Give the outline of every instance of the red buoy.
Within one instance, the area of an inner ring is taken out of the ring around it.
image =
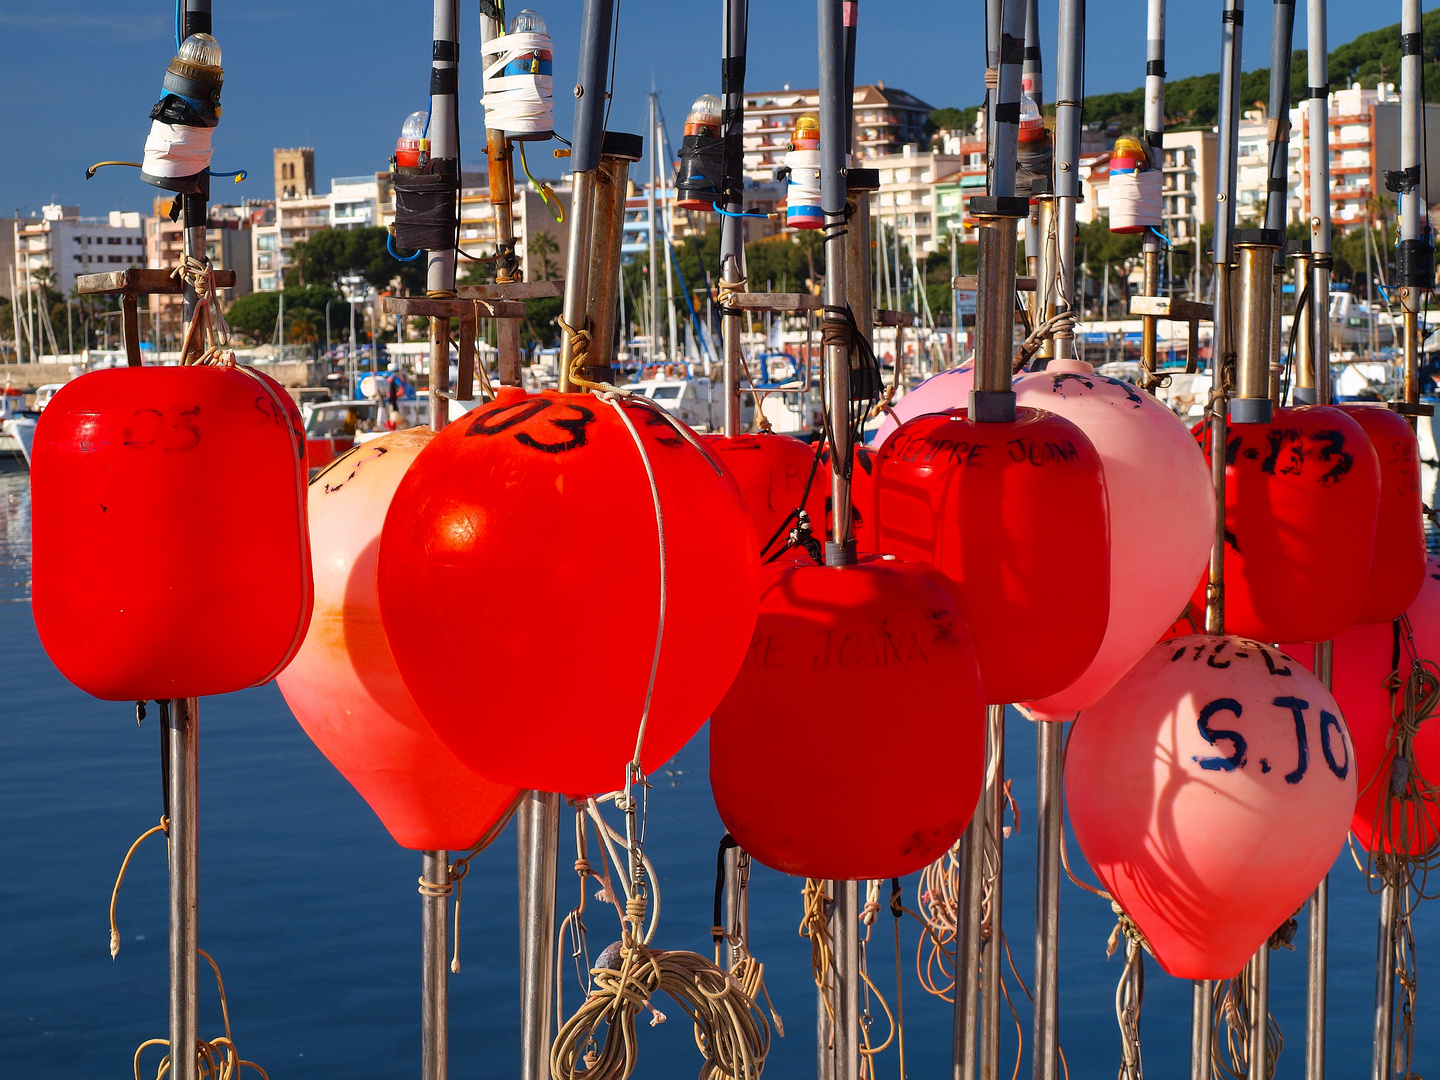
[[[1321,641],[1335,638],[1357,619],[1367,596],[1379,501],[1380,463],[1370,440],[1357,422],[1339,409],[1321,406],[1276,409],[1270,424],[1234,424],[1229,427],[1226,471],[1225,624],[1230,633],[1263,641]],[[1204,609],[1205,581],[1203,576],[1191,599],[1195,610]],[[1196,428],[1209,458],[1208,432]]]
[[[1145,655],[1099,703],[1079,713],[1067,745],[1064,776],[1067,807],[1078,843],[1094,873],[1143,933],[1159,963],[1170,975],[1191,979],[1231,978],[1305,900],[1327,873],[1344,843],[1357,788],[1354,750],[1338,705],[1316,678],[1275,647],[1239,638],[1197,635],[1162,642]]]
[[[885,556],[864,555],[857,565],[838,569],[788,561],[765,567],[758,620],[741,670],[711,719],[710,780],[721,819],[746,852],[773,869],[801,876],[847,880],[895,877],[918,870],[943,854],[961,834],[976,807],[983,779],[985,715],[972,641],[958,600],[941,575],[926,567]]]
[[[828,459],[816,464],[816,447],[790,435],[767,433],[730,436],[714,434],[700,436],[702,440],[732,474],[744,498],[760,544],[770,553],[780,549],[794,521],[790,514],[801,505],[802,496],[815,535],[825,527],[827,501],[830,491]]]
[[[1014,423],[972,422],[963,409],[915,417],[894,431],[876,456],[874,479],[875,548],[933,565],[955,584],[968,614],[988,703],[999,704],[1039,699],[1063,690],[1083,673],[1094,658],[1106,632],[1110,592],[1108,514],[1101,460],[1088,438],[1071,421],[1041,410],[1020,408]]]
[[[500,391],[500,400],[474,410],[439,434],[418,457],[396,490],[381,537],[378,576],[382,620],[402,676],[424,718],[463,763],[496,783],[571,794],[599,793],[623,786],[650,688],[661,602],[661,546],[646,463],[615,407],[592,395]],[[728,472],[653,407],[627,399],[620,406],[642,441],[664,512],[665,626],[644,740],[644,769],[650,772],[676,752],[699,728],[727,689],[751,639],[757,603],[758,543],[740,492]]]
[[[1368,436],[1376,452],[1380,467],[1380,490],[1374,548],[1364,602],[1356,621],[1360,623],[1388,622],[1406,610],[1415,599],[1425,578],[1426,554],[1423,520],[1419,445],[1415,434],[1402,416],[1383,405],[1343,404],[1334,406],[1355,420]]]
[[[1431,721],[1422,722],[1412,740],[1413,778],[1408,765],[1395,766],[1399,727],[1395,718],[1403,711],[1403,682],[1410,677],[1414,660],[1440,663],[1440,559],[1430,557],[1420,591],[1401,621],[1354,625],[1333,641],[1332,688],[1349,727],[1355,746],[1358,795],[1350,828],[1366,851],[1420,853],[1432,847],[1440,836],[1440,802],[1423,792],[1440,786],[1440,726]],[[1283,647],[1312,670],[1314,647],[1306,643]]]
[[[427,428],[388,434],[350,450],[321,473],[309,485],[309,517],[315,581],[314,609],[302,647],[276,682],[293,714],[318,748],[366,800],[399,845],[416,850],[467,850],[495,834],[508,820],[521,794],[520,788],[488,782],[460,763],[425,723],[403,683],[381,623],[376,584],[380,531],[395,488],[417,455],[434,436]]]
[[[42,645],[58,669],[75,685],[100,699],[128,701],[192,697],[235,691],[273,679],[298,649],[310,615],[311,583],[305,508],[304,436],[299,410],[278,383],[246,367],[199,365],[120,368],[91,372],[67,384],[52,399],[37,422],[32,455],[33,612]]]

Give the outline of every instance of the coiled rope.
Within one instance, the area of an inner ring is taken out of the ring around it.
[[[193,289],[196,294],[196,301],[181,347],[181,364],[234,363],[233,352],[226,355],[224,351],[230,344],[232,333],[219,304],[213,269],[208,260],[186,255],[170,275]],[[198,336],[203,330],[204,350],[199,349]]]
[[[667,565],[664,515],[656,476],[647,448],[624,406],[628,401],[664,416],[719,473],[722,469],[692,435],[662,409],[619,388],[585,380],[598,399],[613,408],[626,427],[640,455],[654,504],[659,555],[660,594],[655,648],[633,756],[626,768],[624,787],[610,797],[625,813],[629,873],[618,877],[626,900],[620,912],[621,939],[602,953],[590,971],[593,987],[574,1015],[560,1025],[551,1052],[551,1072],[559,1080],[627,1080],[637,1064],[636,1018],[643,1009],[652,1011],[651,1027],[666,1019],[651,1002],[657,992],[666,992],[693,1021],[696,1044],[704,1059],[700,1078],[727,1077],[737,1080],[758,1079],[770,1046],[770,1026],[756,1000],[756,990],[763,994],[763,969],[753,963],[728,972],[696,952],[650,949],[658,915],[658,897],[647,933],[645,919],[656,875],[643,852],[643,810],[633,790],[649,788],[643,776],[643,746],[662,654],[667,596]],[[583,844],[583,825],[577,825],[577,870],[582,882],[582,905],[562,923],[561,932],[570,931],[577,944],[573,956],[584,954],[583,891],[591,871]],[[614,843],[622,839],[599,814],[598,799],[589,799],[586,808],[611,862],[620,867]],[[619,898],[609,891],[619,909]]]

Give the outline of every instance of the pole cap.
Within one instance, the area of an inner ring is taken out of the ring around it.
[[[1234,398],[1229,401],[1229,418],[1232,423],[1257,424],[1269,424],[1273,417],[1271,398]]]
[[[1285,242],[1282,231],[1259,228],[1236,229],[1232,241],[1235,245],[1282,247]]]
[[[602,156],[632,161],[640,161],[643,157],[643,138],[640,134],[606,131],[603,137],[601,149]]]
[[[847,191],[871,191],[878,190],[880,186],[879,169],[863,168],[852,168],[847,170],[845,176]]]
[[[972,389],[970,392],[968,414],[970,419],[979,422],[1013,423],[1016,419],[1016,404],[1017,394],[1013,391],[985,391]]]
[[[1029,199],[1018,197],[976,196],[970,199],[969,204],[970,214],[1014,218],[1018,219],[1028,217],[1029,213]]]

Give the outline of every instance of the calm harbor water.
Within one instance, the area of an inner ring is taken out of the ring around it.
[[[200,944],[222,965],[237,1048],[275,1078],[401,1077],[419,1069],[419,854],[397,848],[359,797],[308,741],[272,685],[201,703]],[[0,862],[0,1075],[78,1078],[129,1075],[135,1046],[166,1033],[166,867],[162,840],[149,840],[134,859],[118,904],[122,951],[113,962],[108,953],[108,896],[125,849],[162,812],[156,714],[137,728],[131,706],[92,700],[63,681],[39,647],[29,604],[29,489],[25,471],[0,471]],[[451,978],[451,1076],[507,1080],[518,1073],[516,865],[513,826],[471,865],[462,907],[461,972]],[[663,910],[656,945],[709,953],[716,845],[723,832],[709,796],[704,732],[654,777],[647,848],[661,876]],[[1119,1064],[1113,988],[1121,965],[1103,954],[1114,921],[1107,904],[1067,883],[1062,891],[1061,1038],[1073,1077],[1111,1077]],[[1353,1078],[1369,1071],[1377,906],[1346,851],[1332,873],[1328,1053],[1331,1076]],[[798,937],[801,882],[757,867],[752,882],[753,946],[789,1035],[774,1044],[766,1075],[798,1079],[814,1075],[814,1002],[807,941]],[[1034,736],[1029,722],[1011,715],[1006,758],[1022,813],[1021,830],[1006,844],[1004,918],[1015,963],[1027,983],[1033,979],[1034,844]],[[912,972],[919,926],[908,918],[901,924],[907,1073],[915,1078],[949,1075],[951,1006],[923,994]],[[1190,985],[1170,978],[1149,964],[1142,1030],[1146,1065],[1152,1077],[1187,1076]],[[1425,907],[1414,921],[1420,977],[1415,1067],[1426,1074],[1439,1065],[1440,911]],[[1277,1076],[1303,1075],[1305,925],[1303,917],[1296,951],[1273,954],[1271,1003],[1286,1038]],[[639,1078],[684,1077],[699,1069],[691,1033],[679,1009],[660,1002],[671,1022],[640,1030]],[[870,955],[871,976],[894,1005],[894,930],[887,910],[876,925]],[[202,964],[202,1036],[222,1033],[217,994]],[[561,910],[575,902],[569,824],[562,828]],[[588,921],[594,953],[616,935],[612,918],[592,904]],[[945,783],[943,763],[918,763],[917,783]],[[878,1059],[877,1077],[899,1077],[894,1047]],[[1023,992],[1011,984],[1028,1046],[1031,1017]],[[864,791],[816,792],[819,813],[828,798],[866,798]],[[1007,1021],[1004,1074],[1013,1060],[1016,1027]],[[885,1015],[876,1005],[875,1039],[885,1038]],[[564,987],[568,1008],[579,1000],[573,976]],[[907,906],[915,907],[914,877],[905,881]]]

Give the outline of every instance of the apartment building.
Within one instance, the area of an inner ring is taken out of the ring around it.
[[[854,155],[864,159],[899,153],[904,145],[924,142],[924,124],[934,108],[906,91],[887,87],[881,82],[874,85],[858,86],[854,88]],[[746,175],[758,180],[772,179],[775,168],[781,165],[796,122],[801,115],[818,115],[819,94],[817,89],[793,90],[787,85],[781,90],[749,93],[745,96],[743,136]]]
[[[251,292],[253,263],[250,231],[257,209],[249,204],[238,205],[216,204],[207,208],[206,253],[212,267],[236,272],[235,288],[223,290],[220,295],[227,301]],[[153,215],[144,219],[146,265],[156,268],[170,269],[180,265],[183,257],[184,229],[182,219],[172,220],[173,196],[161,196],[154,200]],[[153,324],[158,326],[162,339],[178,338],[183,331],[182,298],[177,295],[151,294],[146,300]]]
[[[41,218],[15,218],[12,234],[15,256],[15,287],[22,291],[46,277],[48,290],[58,295],[68,294],[74,287],[78,275],[146,265],[145,237],[139,212],[112,211],[106,218],[80,216],[78,207],[51,204],[43,207]]]
[[[920,255],[938,250],[938,238],[944,234],[944,225],[937,225],[936,203],[938,179],[962,172],[962,162],[968,159],[958,152],[952,154],[934,150],[922,150],[918,144],[908,143],[899,148],[899,152],[874,156],[865,161],[866,166],[878,170],[880,188],[872,195],[871,210],[872,220],[881,222],[888,228],[898,233],[901,242]],[[953,213],[954,206],[946,208]],[[983,193],[983,188],[974,193]]]

